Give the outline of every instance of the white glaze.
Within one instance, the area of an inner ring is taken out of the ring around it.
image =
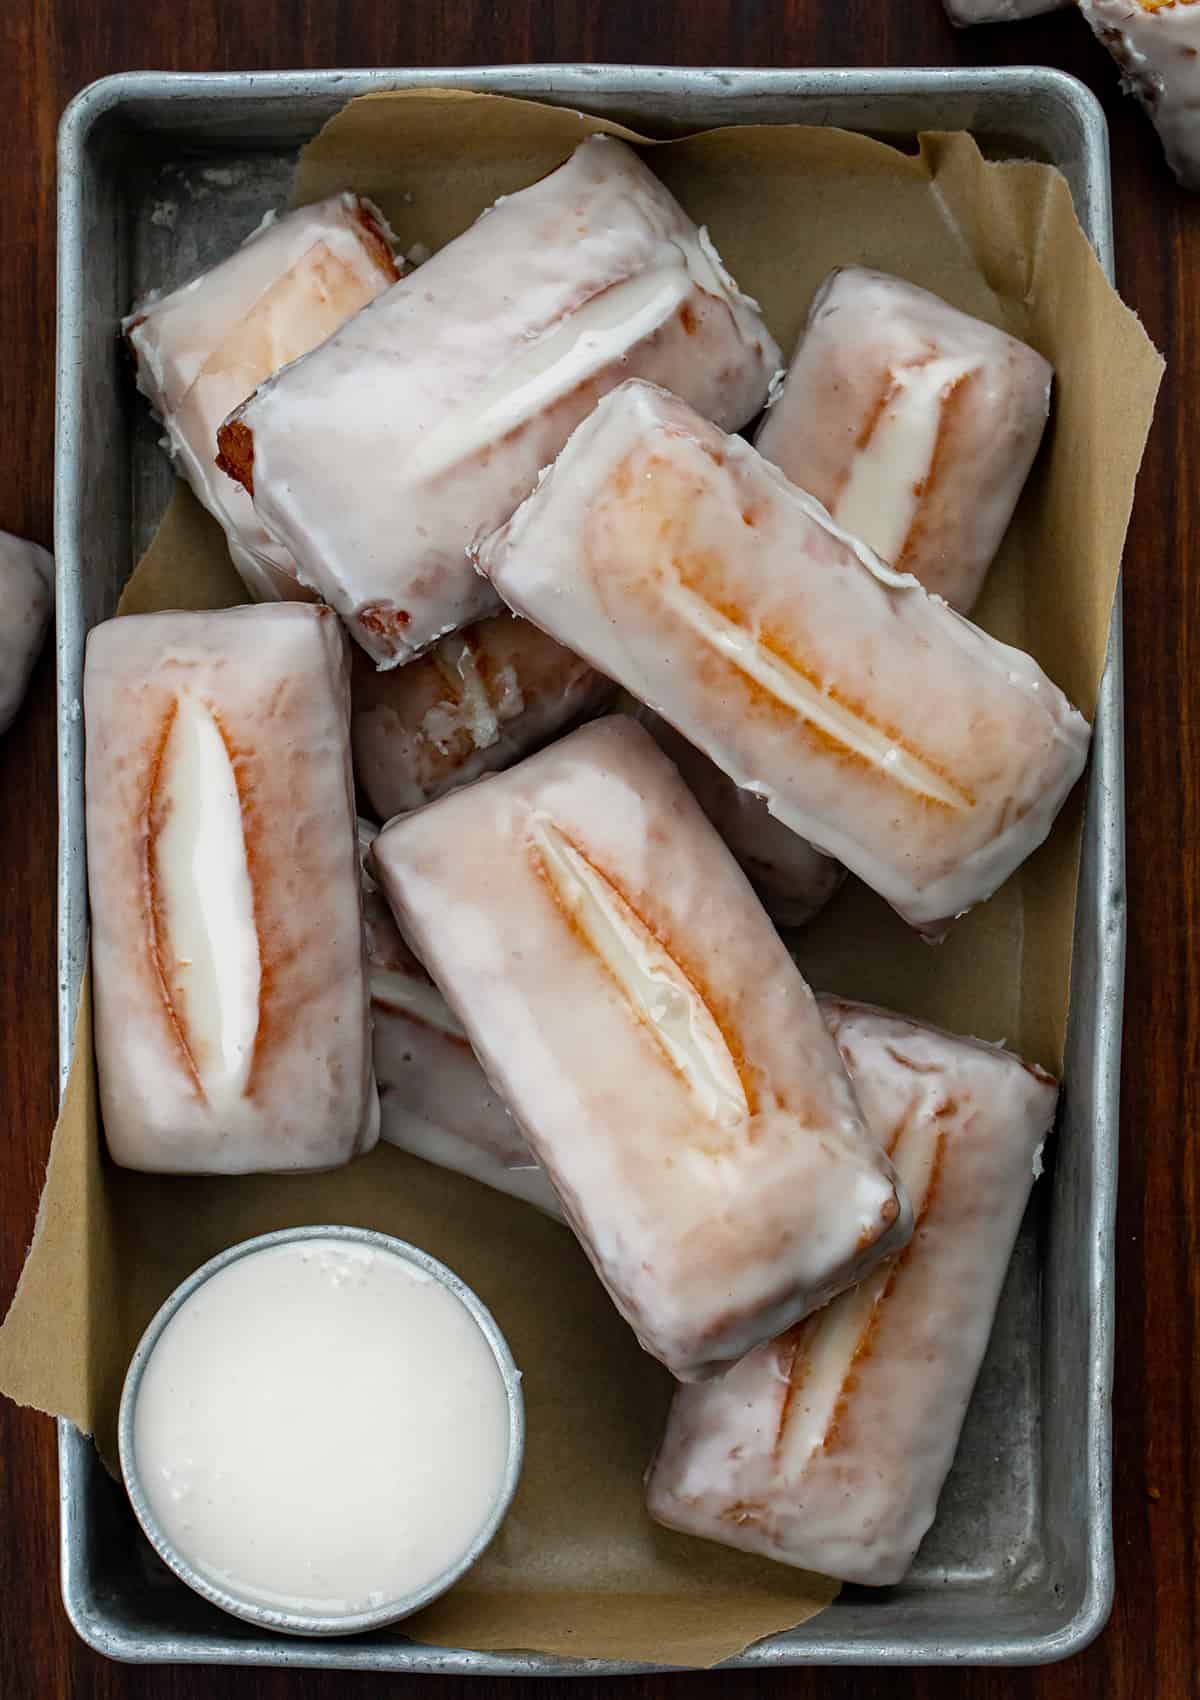
[[[162,915],[156,932],[162,968],[207,1103],[216,1116],[234,1112],[247,1087],[259,1021],[261,984],[260,953],[241,804],[229,750],[209,706],[186,689],[179,690],[150,808],[162,812],[163,824],[149,848]]]
[[[123,327],[137,359],[138,384],[162,423],[175,466],[227,533],[231,557],[251,594],[262,601],[303,596],[289,552],[267,535],[245,490],[217,468],[217,430],[228,414],[279,368],[311,350],[397,278],[396,266],[387,261],[379,238],[368,240],[364,217],[378,230],[377,215],[355,196],[345,192],[261,225],[232,256],[172,293],[144,303],[128,316]]]
[[[755,447],[788,478],[823,504],[837,524],[965,613],[973,606],[1014,511],[1037,450],[1047,418],[1053,369],[1035,350],[982,321],[955,310],[935,295],[886,274],[852,266],[832,273],[817,291],[786,381],[756,434]]]
[[[557,1198],[511,1115],[488,1082],[465,1036],[450,1029],[459,1025],[435,988],[417,977],[371,971],[374,1058],[381,1102],[380,1138],[416,1156],[532,1204],[551,1216],[562,1217]]]
[[[227,1173],[332,1167],[375,1143],[378,1109],[372,1072],[347,727],[346,645],[332,612],[294,602],[231,610],[128,616],[95,627],[89,637],[85,669],[87,827],[97,1056],[106,1137],[115,1161],[146,1170]]]
[[[1016,22],[1073,4],[1075,0],[943,0],[951,21],[960,27],[992,23]]]
[[[1200,4],[1195,0],[1168,0],[1152,7],[1140,0],[1080,0],[1080,8],[1091,27],[1121,68],[1126,86],[1140,100],[1158,131],[1169,166],[1183,186],[1200,190]]]
[[[370,848],[378,829],[360,818],[357,831],[363,862],[363,918],[370,974],[374,1066],[380,1094],[380,1138],[404,1150],[532,1204],[554,1217],[562,1217],[557,1198],[504,1103],[490,1086],[460,1023],[403,940],[370,869]]]
[[[910,1246],[816,1316],[749,1355],[718,1382],[678,1391],[659,1452],[646,1477],[650,1515],[668,1526],[846,1580],[877,1586],[901,1580],[932,1520],[984,1354],[1009,1259],[1033,1178],[1035,1154],[1053,1122],[1057,1092],[1052,1079],[1009,1053],[859,1005],[823,998],[820,1004],[842,1053],[869,1124],[889,1149],[917,1216]]]
[[[11,725],[23,698],[33,666],[42,647],[54,602],[54,560],[42,546],[0,531],[0,735]]]
[[[731,429],[746,422],[761,405],[779,354],[754,306],[719,274],[692,221],[626,145],[600,136],[582,144],[561,168],[492,207],[465,232],[315,352],[260,389],[236,416],[252,436],[255,505],[268,530],[295,555],[303,578],[337,608],[365,649],[383,666],[395,665],[496,606],[494,592],[470,570],[466,547],[509,515],[599,395],[632,372],[665,381]]]
[[[720,1130],[735,1129],[752,1114],[735,1060],[711,1010],[683,968],[658,941],[615,886],[562,833],[551,818],[533,818],[529,836],[557,902],[610,975],[633,1016],[652,1037],[693,1098],[697,1119]]]
[[[893,784],[923,802],[935,803],[958,813],[969,805],[961,789],[944,780],[927,761],[903,748],[889,732],[872,725],[858,711],[829,695],[822,684],[811,681],[800,668],[779,657],[739,621],[730,618],[705,597],[678,582],[669,582],[663,589],[664,606],[676,615],[679,627],[699,640],[698,648],[709,649],[728,659],[732,666],[788,712],[862,764],[888,774]]]
[[[464,1030],[435,987],[424,975],[395,969],[385,970],[373,966],[370,977],[373,1006],[404,1018],[410,1024],[424,1026],[447,1038],[467,1042]]]
[[[931,360],[924,366],[896,371],[876,427],[852,462],[847,482],[828,511],[839,526],[859,537],[887,561],[894,563],[900,559],[918,513],[922,493],[932,473],[943,408],[948,397],[978,368],[966,360],[949,358]],[[802,475],[792,474],[791,481],[803,484]]]
[[[545,1170],[598,1273],[645,1347],[684,1380],[708,1376],[825,1300],[908,1236],[908,1211],[887,1164],[863,1128],[852,1093],[811,995],[744,878],[672,766],[641,727],[613,715],[574,733],[506,773],[455,793],[383,829],[372,852],[379,880],[404,931],[466,1029],[475,1053]]]
[[[681,309],[694,285],[681,250],[671,249],[659,265],[619,283],[589,300],[514,356],[476,395],[470,415],[451,414],[416,445],[408,470],[415,479],[433,481],[464,461],[476,458],[492,443],[521,428],[622,357],[628,347],[649,336]]]
[[[504,611],[440,640],[427,654],[403,667],[379,673],[363,653],[356,650],[352,675],[352,741],[357,778],[380,820],[416,807],[450,789],[507,766],[585,716],[598,711],[613,692],[611,684],[533,625]]]
[[[679,770],[701,807],[746,872],[767,910],[780,925],[799,926],[811,919],[829,900],[842,882],[845,870],[773,817],[762,798],[739,788],[717,766],[652,711],[633,704],[626,710],[639,719]]]
[[[466,1308],[442,1283],[387,1250],[335,1239],[312,1239],[251,1252],[215,1273],[184,1303],[163,1331],[145,1367],[134,1412],[134,1457],[149,1508],[170,1542],[197,1573],[246,1603],[307,1615],[341,1617],[395,1604],[434,1582],[465,1555],[492,1513],[502,1489],[510,1440],[505,1385],[488,1342]]]
[[[577,431],[537,491],[479,551],[479,564],[511,606],[537,622],[665,718],[741,787],[759,795],[786,826],[854,871],[914,925],[935,936],[957,915],[991,894],[1043,839],[1086,761],[1089,727],[1030,657],[985,635],[834,525],[822,507],[738,438],[728,438],[662,390],[633,381],[607,397]]]

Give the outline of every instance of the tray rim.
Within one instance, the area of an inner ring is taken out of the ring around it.
[[[1107,124],[1096,96],[1072,75],[1045,67],[762,69],[672,66],[527,64],[486,66],[227,73],[130,71],[100,78],[76,94],[61,116],[59,137],[55,526],[59,613],[57,636],[59,755],[58,945],[60,1090],[65,1090],[86,948],[86,895],[82,889],[80,662],[86,627],[77,595],[79,566],[75,504],[81,473],[79,383],[84,306],[77,285],[87,223],[80,178],[88,141],[96,123],[140,97],[196,104],[237,97],[268,101],[317,96],[334,101],[396,87],[457,87],[545,99],[547,83],[587,108],[589,91],[616,90],[631,102],[651,92],[692,91],[904,99],[1041,94],[1066,108],[1078,128],[1083,150],[1075,162],[1076,212],[1110,282],[1114,277],[1111,186]],[[1114,1324],[1114,1235],[1125,936],[1122,597],[1118,587],[1096,717],[1085,831],[1085,860],[1093,865],[1096,900],[1092,914],[1076,908],[1076,950],[1084,927],[1093,937],[1097,970],[1092,1027],[1093,1169],[1088,1252],[1088,1332],[1086,1394],[1088,1503],[1084,1593],[1072,1617],[1050,1633],[979,1640],[970,1653],[927,1636],[886,1640],[791,1630],[750,1646],[719,1669],[817,1665],[988,1663],[1024,1665],[1061,1661],[1085,1648],[1107,1623],[1115,1589],[1111,1521],[1111,1391]],[[625,1661],[561,1658],[521,1651],[489,1653],[412,1644],[318,1644],[273,1638],[212,1643],[198,1638],[140,1635],[116,1625],[85,1595],[80,1560],[86,1510],[81,1494],[89,1442],[68,1420],[59,1418],[60,1577],[64,1607],[75,1632],[94,1650],[116,1661],[192,1663],[486,1675],[614,1675],[666,1668]]]

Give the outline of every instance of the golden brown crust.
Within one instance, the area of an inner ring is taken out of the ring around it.
[[[203,1102],[205,1095],[199,1072],[166,967],[167,953],[164,948],[165,908],[157,872],[157,841],[165,823],[166,811],[161,792],[165,756],[178,711],[178,698],[172,700],[154,735],[147,784],[144,813],[141,825],[143,878],[148,929],[148,946],[151,971],[169,1031],[197,1099]]]
[[[379,219],[370,205],[360,199],[356,201],[354,217],[361,230],[364,243],[375,265],[392,282],[399,281],[405,270],[398,262]]]
[[[745,1097],[749,1116],[758,1112],[756,1087],[739,1036],[694,954],[681,947],[684,941],[671,938],[636,902],[622,881],[606,871],[569,833],[557,828],[560,837],[629,912],[632,917],[675,966],[709,1014],[727,1048]],[[578,915],[566,901],[543,856],[540,846],[531,838],[529,847],[535,870],[573,936],[586,951],[595,957],[604,973],[616,981],[609,964]],[[664,1063],[677,1075],[683,1074],[652,1023],[639,1011],[630,1009],[641,1031],[645,1034]],[[625,1001],[624,993],[618,982],[617,990]]]
[[[222,424],[218,431],[218,453],[215,462],[221,470],[243,486],[252,498],[254,493],[253,466],[254,457],[253,432],[239,419],[233,418]]]

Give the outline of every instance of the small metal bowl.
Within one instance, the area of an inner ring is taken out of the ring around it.
[[[408,1242],[371,1230],[345,1226],[313,1226],[282,1230],[250,1239],[227,1249],[199,1268],[170,1295],[148,1326],[132,1358],[125,1378],[119,1414],[119,1455],[126,1488],[138,1522],[157,1554],[179,1579],[211,1603],[256,1626],[287,1634],[312,1637],[352,1635],[394,1624],[440,1597],[479,1560],[508,1511],[518,1483],[523,1461],[525,1421],[520,1376],[507,1343],[490,1312],[474,1292],[447,1266]],[[288,1612],[238,1597],[194,1569],[165,1534],[150,1507],[138,1471],[134,1446],[134,1412],[144,1370],[167,1324],[200,1287],[214,1275],[244,1257],[280,1245],[319,1238],[350,1242],[392,1253],[435,1279],[462,1303],[486,1339],[504,1383],[509,1420],[506,1468],[493,1510],[467,1550],[454,1564],[419,1590],[378,1608],[352,1614],[329,1615]]]

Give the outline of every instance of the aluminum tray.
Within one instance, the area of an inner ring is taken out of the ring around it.
[[[349,98],[369,90],[444,85],[522,95],[614,116],[650,133],[669,134],[730,122],[829,122],[905,144],[921,128],[971,129],[989,154],[1051,160],[1066,174],[1083,227],[1112,276],[1107,130],[1097,102],[1079,82],[1049,69],[764,71],[548,66],[252,75],[123,74],[91,85],[68,107],[59,133],[59,310],[56,517],[60,750],[60,1038],[64,1082],[86,942],[80,681],[85,631],[113,610],[119,589],[164,506],[172,477],[117,352],[115,322],[141,287],[177,281],[220,254],[283,197],[294,152]],[[1067,1069],[1071,1086],[1052,1175],[1036,1192],[1015,1256],[995,1332],[938,1518],[907,1581],[885,1592],[850,1589],[808,1626],[755,1645],[731,1664],[1045,1662],[1076,1652],[1105,1624],[1112,1598],[1110,1410],[1114,1223],[1124,931],[1122,683],[1119,607],[1095,727],[1076,933]],[[385,1635],[311,1644],[272,1637],[220,1614],[157,1568],[120,1493],[81,1434],[60,1423],[62,1591],[70,1620],[88,1644],[113,1658],[422,1672],[591,1675],[629,1671],[630,1665],[432,1648]]]

